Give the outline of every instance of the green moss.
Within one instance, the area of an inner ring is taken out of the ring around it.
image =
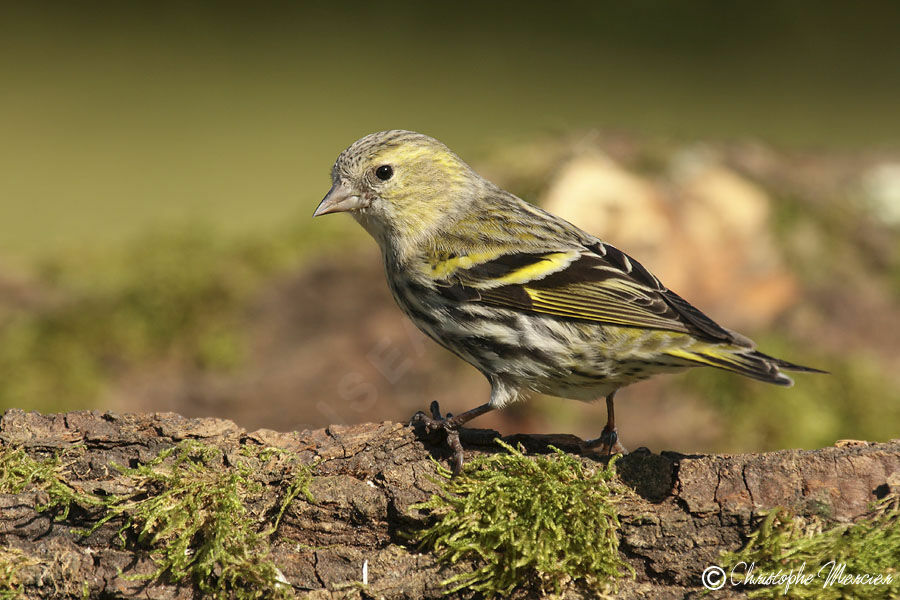
[[[825,528],[823,521],[817,517],[806,519],[794,516],[780,508],[767,513],[758,530],[751,535],[745,547],[738,552],[723,554],[723,567],[728,571],[738,565],[755,563],[754,574],[775,573],[780,570],[786,573],[803,567],[803,573],[817,575],[809,585],[780,586],[776,585],[756,587],[748,590],[748,596],[755,598],[791,598],[806,600],[877,600],[900,597],[900,501],[895,495],[880,502],[863,518],[853,524],[840,524]],[[826,586],[826,579],[831,570],[831,560],[836,565],[845,564],[844,575],[892,576],[891,583],[876,584],[842,583],[839,579]]]
[[[262,528],[271,506],[260,505],[266,485],[257,478],[260,461],[243,448],[229,465],[220,449],[195,442],[186,442],[162,452],[154,459],[137,467],[120,470],[135,491],[129,495],[112,498],[107,503],[107,514],[87,533],[91,533],[107,521],[120,517],[125,519],[119,533],[125,543],[125,533],[133,533],[137,547],[149,549],[157,568],[153,573],[137,578],[152,579],[163,577],[176,582],[192,581],[203,597],[239,599],[289,597],[291,589],[271,559],[268,538],[277,528],[288,505],[301,493],[312,501],[308,488],[311,476],[309,467],[292,464],[293,474],[277,508],[277,514],[271,527]]]
[[[163,578],[175,582],[192,582],[203,597],[248,599],[289,597],[292,590],[270,558],[269,537],[275,532],[288,505],[301,494],[310,502],[311,467],[300,464],[296,455],[282,450],[245,445],[234,455],[224,456],[221,449],[194,441],[187,441],[162,452],[150,461],[133,468],[116,467],[121,473],[120,483],[134,490],[125,495],[103,497],[74,491],[64,480],[62,472],[65,466],[57,456],[41,460],[32,459],[21,449],[4,448],[0,453],[0,493],[20,493],[29,489],[43,490],[50,498],[36,510],[60,509],[58,520],[65,519],[72,505],[96,509],[100,519],[81,533],[88,536],[110,521],[122,519],[119,535],[124,545],[149,552],[156,565],[154,573],[133,577],[139,579]],[[273,465],[268,463],[279,460],[278,468],[290,476],[274,478],[284,487],[282,493],[267,493]]]
[[[57,514],[55,518],[60,521],[66,519],[72,506],[97,507],[102,505],[103,501],[98,497],[74,490],[61,476],[66,465],[59,453],[41,460],[33,459],[22,449],[16,449],[7,446],[0,448],[0,493],[9,494],[18,494],[28,490],[40,490],[47,494],[47,502],[39,504],[35,507],[37,511],[56,510]]]
[[[21,578],[21,573],[22,569],[28,566],[38,564],[37,560],[29,556],[20,550],[11,548],[0,548],[0,600],[14,600],[20,598],[23,593],[23,588]]]
[[[455,478],[441,468],[441,492],[426,502],[411,508],[430,510],[435,522],[416,536],[422,548],[430,549],[446,564],[473,559],[479,566],[473,571],[454,576],[443,582],[450,592],[466,589],[478,591],[489,597],[507,594],[519,585],[535,584],[558,593],[570,582],[582,581],[593,586],[607,584],[631,569],[619,555],[617,531],[619,523],[614,503],[625,489],[617,482],[612,462],[604,468],[587,468],[581,461],[557,450],[550,456],[527,457],[520,451],[498,440],[507,452],[474,459],[466,464],[463,475]]]
[[[23,449],[0,445],[0,494],[18,494],[29,491],[39,491],[46,495],[46,501],[41,501],[34,507],[38,512],[56,511],[55,520],[60,521],[67,519],[72,507],[79,506],[85,508],[102,508],[103,500],[97,496],[77,491],[65,481],[63,474],[69,463],[64,460],[69,454],[79,451],[83,448],[77,446],[65,452],[55,454],[42,459],[31,458]],[[11,600],[20,597],[23,593],[23,582],[21,578],[21,570],[26,567],[41,564],[39,560],[13,548],[0,549],[0,600]]]

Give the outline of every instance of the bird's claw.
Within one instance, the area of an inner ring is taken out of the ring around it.
[[[438,420],[444,420],[440,413],[439,403],[436,401],[432,401],[429,407],[431,414],[433,419]]]
[[[609,430],[605,429],[601,432],[600,439],[602,446],[606,447],[611,450],[614,445],[618,442],[618,434],[616,429],[611,429]]]
[[[448,413],[445,418],[441,416],[438,401],[433,401],[430,405],[429,409],[431,413],[430,417],[420,410],[413,416],[410,422],[411,427],[421,423],[427,435],[442,431],[445,435],[447,444],[451,451],[451,463],[453,475],[457,475],[461,472],[463,463],[463,451],[459,436],[458,426],[452,419],[452,414]]]
[[[627,450],[619,441],[617,430],[614,428],[604,428],[599,437],[593,440],[589,440],[585,445],[589,448],[601,447],[603,453],[610,455],[616,453],[626,454]]]

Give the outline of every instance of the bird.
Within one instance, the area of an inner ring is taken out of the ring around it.
[[[356,141],[339,154],[331,170],[332,186],[312,216],[348,212],[375,240],[380,249],[391,294],[403,312],[430,338],[480,371],[490,383],[489,401],[459,414],[442,416],[437,402],[431,402],[430,416],[419,411],[411,422],[445,434],[454,473],[462,471],[463,453],[458,429],[472,419],[537,393],[589,402],[605,398],[608,419],[598,438],[585,442],[588,449],[600,448],[607,454],[624,451],[615,422],[614,399],[618,389],[660,373],[673,373],[701,366],[714,367],[776,385],[789,386],[794,382],[783,371],[825,372],[761,353],[749,338],[725,328],[668,288],[639,262],[611,244],[522,199],[483,178],[442,142],[421,133],[399,129],[372,133]]]

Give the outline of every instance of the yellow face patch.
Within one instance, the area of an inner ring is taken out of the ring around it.
[[[391,208],[392,218],[401,223],[396,225],[410,231],[423,230],[442,217],[444,208],[452,204],[454,195],[459,193],[459,186],[467,180],[466,166],[446,148],[430,145],[419,146],[408,144],[383,150],[372,158],[369,168],[374,169],[382,165],[393,166],[394,175],[390,180],[377,184],[377,193]]]
[[[459,159],[447,149],[427,146],[401,145],[403,146],[388,148],[374,156],[372,160],[374,166],[389,164],[400,167],[413,165],[419,162],[426,161],[435,167],[450,172],[459,169]]]

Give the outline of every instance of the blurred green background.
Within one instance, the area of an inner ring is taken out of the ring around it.
[[[705,143],[715,160],[765,189],[773,244],[799,292],[765,324],[750,325],[764,350],[835,371],[831,377],[802,377],[791,391],[700,372],[626,390],[633,412],[620,419],[626,444],[689,450],[733,450],[829,444],[839,437],[895,438],[900,420],[897,349],[888,339],[865,333],[895,326],[900,301],[900,250],[891,205],[900,138],[900,4],[824,2],[750,3],[632,1],[491,5],[395,3],[4,3],[0,17],[0,408],[158,410],[235,418],[245,426],[283,429],[364,420],[401,419],[436,396],[455,412],[480,403],[487,389],[476,374],[409,330],[391,304],[373,244],[350,219],[308,217],[329,185],[328,170],[340,150],[365,133],[388,128],[416,129],[440,139],[485,173],[531,201],[541,201],[563,166],[587,145],[663,190],[684,150]],[[571,408],[545,399],[484,423],[508,431],[572,431],[586,436],[603,425],[603,407]],[[763,169],[746,148],[766,148],[777,166]],[[644,258],[609,231],[603,236]],[[879,191],[874,205],[864,191],[877,184]],[[704,293],[686,296],[703,307]]]

